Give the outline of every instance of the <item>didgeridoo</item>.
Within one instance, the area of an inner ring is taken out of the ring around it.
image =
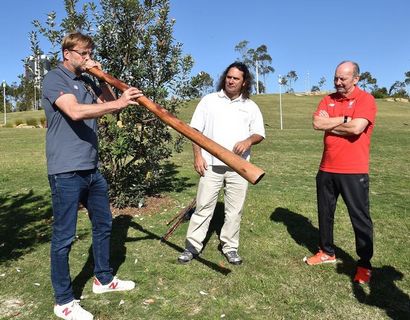
[[[217,158],[223,162],[252,184],[256,184],[261,180],[265,173],[263,170],[215,142],[177,118],[168,111],[145,96],[140,96],[136,101],[153,113],[162,121]],[[97,78],[106,82],[112,86],[123,92],[129,88],[130,86],[110,75],[95,67],[94,67],[87,70],[87,72]]]

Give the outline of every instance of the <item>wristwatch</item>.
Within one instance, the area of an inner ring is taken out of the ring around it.
[[[349,116],[344,116],[344,120],[343,123],[347,123],[348,117]]]

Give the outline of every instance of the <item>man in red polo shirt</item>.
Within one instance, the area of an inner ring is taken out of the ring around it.
[[[357,86],[360,75],[359,67],[357,63],[350,61],[343,61],[337,67],[335,72],[334,81],[336,92],[323,98],[313,116],[313,129],[324,131],[324,150],[319,170],[316,179],[320,241],[318,254],[303,260],[309,265],[314,265],[326,263],[335,263],[336,259],[333,244],[333,235],[334,215],[338,196],[341,195],[347,207],[354,230],[356,242],[356,251],[359,258],[354,282],[366,283],[370,281],[372,267],[370,261],[373,254],[373,226],[369,210],[369,156],[370,142],[375,120],[377,109],[373,96],[361,90]]]

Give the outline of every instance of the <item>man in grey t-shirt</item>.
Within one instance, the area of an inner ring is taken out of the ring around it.
[[[103,84],[100,89],[90,79],[81,73],[92,67],[100,67],[98,63],[92,60],[93,40],[88,36],[77,32],[68,34],[63,40],[62,45],[63,62],[57,68],[50,71],[46,76],[43,83],[43,104],[47,119],[48,128],[46,138],[46,149],[48,176],[51,190],[54,222],[51,244],[51,277],[55,299],[54,314],[63,319],[93,319],[93,315],[82,308],[74,297],[69,269],[68,256],[75,236],[78,208],[78,204],[82,203],[87,209],[92,225],[94,269],[93,293],[100,293],[133,289],[136,284],[132,281],[125,281],[113,276],[109,263],[109,253],[112,218],[109,204],[107,183],[98,170],[98,147],[96,118],[106,114],[119,111],[130,105],[136,105],[135,100],[143,94],[136,88],[129,88],[116,100],[107,86]]]

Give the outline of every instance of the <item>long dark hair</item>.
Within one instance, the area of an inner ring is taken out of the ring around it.
[[[225,89],[225,81],[227,74],[231,68],[235,68],[243,72],[244,84],[244,85],[241,89],[241,93],[243,97],[245,99],[249,98],[251,93],[252,77],[251,72],[250,74],[248,67],[243,63],[238,61],[231,64],[227,67],[222,75],[219,80],[218,87],[217,85],[217,90],[220,91],[221,89]]]

